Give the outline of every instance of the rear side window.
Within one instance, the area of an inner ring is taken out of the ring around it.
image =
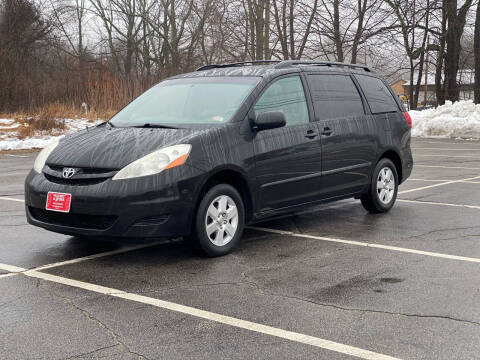
[[[291,76],[276,81],[268,87],[266,91],[263,93],[254,107],[255,114],[257,115],[264,112],[271,111],[282,111],[286,118],[286,125],[289,126],[299,124],[308,123],[309,121],[308,108],[302,83],[299,76]]]
[[[368,76],[360,75],[355,75],[364,93],[373,114],[392,112],[396,112],[399,111],[398,106],[391,93],[387,87],[381,79]]]
[[[329,119],[361,115],[365,114],[363,104],[359,92],[349,75],[339,75],[319,74],[317,75],[309,75],[308,77],[316,113],[319,120]]]

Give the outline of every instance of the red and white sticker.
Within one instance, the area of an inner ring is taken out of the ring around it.
[[[55,211],[59,212],[68,213],[70,210],[71,198],[71,194],[66,193],[48,192],[47,196],[46,207],[47,210]]]

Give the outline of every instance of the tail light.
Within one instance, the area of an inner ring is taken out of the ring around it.
[[[412,119],[408,112],[404,112],[403,115],[409,127],[412,128]]]

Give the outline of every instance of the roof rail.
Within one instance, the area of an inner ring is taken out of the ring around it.
[[[350,64],[337,62],[319,61],[312,61],[292,60],[286,60],[282,61],[275,66],[275,68],[280,69],[298,65],[324,66],[330,66],[345,67],[353,69],[362,69],[367,72],[373,72],[368,66],[359,64]]]
[[[197,69],[196,71],[201,71],[208,70],[216,68],[220,68],[235,67],[247,65],[268,64],[278,64],[282,62],[283,61],[277,60],[255,60],[253,61],[245,61],[232,63],[222,64],[211,64],[205,65]]]

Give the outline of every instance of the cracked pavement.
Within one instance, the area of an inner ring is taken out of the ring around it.
[[[480,264],[331,242],[247,229],[239,250],[223,258],[209,259],[197,257],[181,241],[167,242],[150,247],[44,270],[46,273],[172,302],[406,359],[479,359],[480,346]],[[111,296],[20,275],[12,275],[0,269],[0,359],[210,359],[351,359],[346,355]],[[325,205],[290,216],[270,220],[256,226],[302,234],[373,243],[452,255],[480,258],[480,209],[422,204],[426,202],[480,206],[480,183],[456,183],[402,194],[398,197],[415,202],[399,202],[388,215],[368,215],[355,199]],[[31,269],[40,266],[117,249],[124,244],[117,241],[99,241],[80,239],[52,233],[26,225],[22,203],[0,200],[0,263]],[[416,166],[410,179],[399,190],[409,190],[436,184],[423,180],[455,181],[480,175],[480,142],[439,139],[414,139],[413,144]],[[21,198],[24,177],[37,154],[33,153],[21,159],[0,155],[0,193],[5,197]],[[455,155],[478,155],[478,158],[427,157],[432,154],[447,154],[456,148]]]

